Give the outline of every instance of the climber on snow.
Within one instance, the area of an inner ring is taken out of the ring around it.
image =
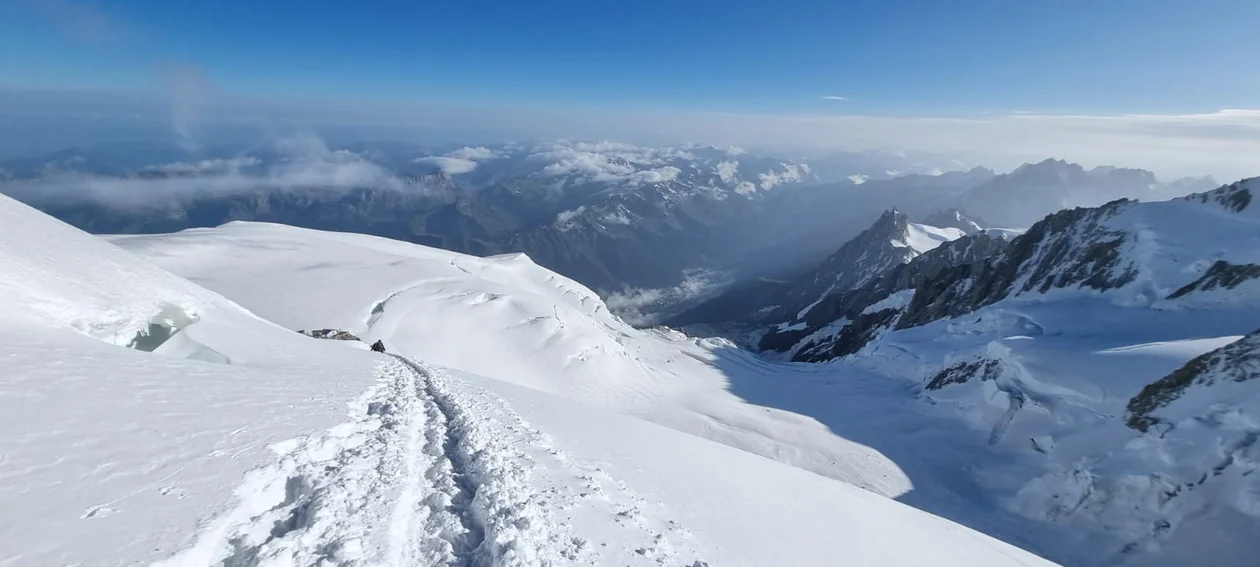
[[[372,344],[370,348],[373,352],[377,352],[382,353],[386,352],[385,346],[381,340],[378,340]]]

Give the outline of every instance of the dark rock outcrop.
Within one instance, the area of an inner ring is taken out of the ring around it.
[[[1055,213],[1036,223],[1025,233],[1014,239],[1004,253],[978,263],[957,265],[942,271],[935,277],[925,279],[916,289],[914,297],[898,324],[898,328],[907,328],[966,313],[1019,293],[1035,291],[1042,293],[1054,288],[1085,287],[1101,291],[1118,288],[1132,281],[1137,275],[1136,267],[1121,256],[1122,246],[1130,236],[1127,232],[1106,227],[1103,222],[1133,205],[1133,200],[1118,200],[1094,209],[1079,208]]]
[[[848,319],[847,325],[834,336],[819,338],[816,344],[800,345],[796,360],[823,360],[856,352],[877,335],[878,331],[895,323],[902,309],[884,310],[863,314],[866,309],[898,292],[916,289],[923,282],[955,266],[972,264],[1001,253],[1010,244],[1001,238],[979,233],[945,243],[905,263],[893,266],[877,278],[858,288],[838,293],[828,294],[798,320],[805,328],[791,331],[778,330],[789,325],[773,328],[763,336],[760,348],[781,352],[789,350],[804,338],[842,319]]]
[[[981,359],[961,362],[942,370],[932,377],[924,389],[932,392],[953,384],[963,384],[978,376],[981,381],[989,381],[996,380],[1002,372],[1002,362],[994,359]]]
[[[361,339],[348,331],[337,329],[320,329],[316,330],[297,330],[298,333],[315,338],[332,340],[355,341],[360,341]]]
[[[1250,190],[1240,181],[1225,186],[1215,190],[1189,195],[1184,199],[1206,203],[1215,203],[1230,212],[1243,212],[1252,202],[1253,196]]]
[[[1260,378],[1260,329],[1237,341],[1194,358],[1172,373],[1146,386],[1128,402],[1126,422],[1129,427],[1144,432],[1161,421],[1152,413],[1167,406],[1182,396],[1185,391],[1193,385],[1208,386],[1224,381],[1243,382]]]
[[[1176,299],[1195,292],[1212,290],[1220,288],[1227,289],[1233,289],[1245,281],[1260,278],[1260,265],[1254,264],[1232,264],[1223,260],[1218,260],[1198,279],[1178,289],[1167,297],[1170,299]]]

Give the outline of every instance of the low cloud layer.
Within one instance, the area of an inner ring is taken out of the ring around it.
[[[493,110],[468,112],[466,121],[470,129],[486,129],[488,120],[513,135],[564,138],[615,138],[643,144],[676,145],[690,142],[760,148],[764,151],[824,153],[829,151],[896,150],[939,154],[1001,170],[1051,157],[1077,162],[1087,166],[1112,165],[1149,169],[1165,177],[1209,174],[1226,179],[1260,175],[1260,110],[1235,109],[1196,114],[1070,115],[997,113],[964,117],[897,117],[846,115],[723,114],[704,112],[650,112],[610,114],[579,110],[504,114]],[[416,124],[426,123],[422,111],[417,111]]]
[[[470,172],[476,169],[478,164],[473,160],[455,157],[441,156],[416,158],[416,163],[431,165],[449,175],[456,175]]]
[[[466,146],[441,156],[428,156],[415,159],[416,163],[431,165],[449,175],[457,175],[472,172],[478,167],[479,163],[497,159],[504,157],[495,150],[482,146],[471,147]]]
[[[1183,114],[1074,115],[1003,112],[956,117],[902,117],[829,114],[800,115],[721,113],[702,111],[626,110],[618,111],[566,108],[474,107],[432,103],[384,103],[264,101],[216,97],[214,113],[204,119],[222,124],[295,124],[318,128],[351,128],[361,136],[372,132],[435,143],[532,139],[617,139],[650,146],[676,146],[697,143],[758,148],[759,152],[822,152],[864,150],[897,150],[943,154],[966,162],[1005,169],[1055,156],[1088,166],[1111,165],[1146,168],[1166,177],[1211,174],[1223,179],[1260,175],[1260,110],[1239,109]],[[58,117],[63,122],[78,115],[85,122],[116,111],[118,101],[97,102],[98,94],[61,92],[57,96],[23,97],[0,111],[9,115]],[[572,155],[571,168],[617,175],[616,164],[590,162],[587,156]],[[470,146],[443,156],[483,163],[493,157],[486,147]],[[595,150],[604,155],[635,152],[609,146]],[[550,151],[588,151],[575,147]],[[65,147],[77,142],[68,136]]]
[[[590,182],[613,183],[632,185],[666,182],[676,179],[681,172],[678,168],[666,164],[673,158],[687,157],[687,151],[673,148],[650,148],[626,143],[606,141],[596,142],[580,142],[560,141],[539,145],[527,159],[548,164],[539,171],[544,176],[575,176]]]
[[[658,324],[671,313],[676,312],[679,305],[688,305],[713,293],[730,283],[727,275],[701,270],[691,270],[683,275],[683,279],[677,286],[665,288],[637,289],[627,289],[610,294],[605,301],[610,310],[632,325],[639,327],[645,327]]]
[[[158,206],[193,195],[223,195],[245,193],[263,188],[285,190],[310,189],[333,191],[369,186],[402,189],[406,184],[387,170],[355,153],[343,150],[330,150],[318,137],[303,135],[278,140],[274,146],[282,155],[277,161],[264,166],[260,160],[249,156],[162,164],[146,167],[125,178],[62,170],[51,170],[39,179],[10,181],[0,184],[1,191],[36,202],[46,202],[67,199],[80,200],[87,199],[122,208]]]

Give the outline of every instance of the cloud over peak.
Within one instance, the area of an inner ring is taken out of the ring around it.
[[[448,175],[456,175],[470,172],[476,169],[478,165],[476,161],[457,157],[439,156],[416,158],[415,163],[428,164],[432,165]]]

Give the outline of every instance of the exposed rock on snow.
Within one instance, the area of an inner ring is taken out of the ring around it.
[[[953,384],[962,384],[977,378],[984,381],[996,380],[1001,374],[1001,361],[993,359],[981,359],[977,360],[960,362],[942,370],[934,376],[930,380],[925,386],[925,390],[938,390]]]
[[[1241,212],[1249,207],[1253,200],[1252,189],[1255,180],[1245,180],[1228,185],[1216,190],[1185,196],[1186,200],[1197,201],[1203,203],[1214,203],[1231,212]]]
[[[915,297],[898,325],[904,328],[969,312],[1017,293],[1036,291],[1043,293],[1053,288],[1084,287],[1102,291],[1121,287],[1137,278],[1137,268],[1122,253],[1122,246],[1129,237],[1126,232],[1108,227],[1105,222],[1135,203],[1131,201],[1120,200],[1096,209],[1074,209],[1053,214],[1035,224],[1024,234],[1016,238],[1002,254],[978,263],[958,265],[942,271],[935,277],[926,279],[916,290]]]
[[[1198,279],[1180,288],[1169,296],[1168,299],[1176,299],[1198,291],[1210,291],[1218,288],[1233,289],[1246,281],[1260,278],[1260,265],[1254,264],[1248,264],[1236,265],[1224,260],[1218,260]]]
[[[298,333],[315,338],[335,340],[352,341],[361,341],[361,339],[348,331],[337,329],[318,329],[314,330],[297,330]]]
[[[1008,245],[1008,240],[992,237],[984,232],[947,242],[908,261],[891,267],[877,278],[856,289],[828,294],[794,323],[804,323],[791,332],[779,328],[770,329],[761,339],[760,349],[783,352],[791,350],[793,361],[821,361],[857,352],[880,332],[894,325],[913,297],[914,291],[921,282],[953,266],[980,261],[998,254]],[[826,327],[836,328],[838,320],[845,320],[846,324],[836,332],[820,333]],[[896,303],[886,303],[894,296],[898,297]]]
[[[1149,384],[1130,400],[1127,406],[1127,425],[1144,432],[1161,421],[1154,413],[1178,400],[1191,386],[1208,387],[1223,381],[1241,383],[1260,378],[1260,331],[1256,331],[1235,342],[1192,359],[1183,366],[1167,376]]]

